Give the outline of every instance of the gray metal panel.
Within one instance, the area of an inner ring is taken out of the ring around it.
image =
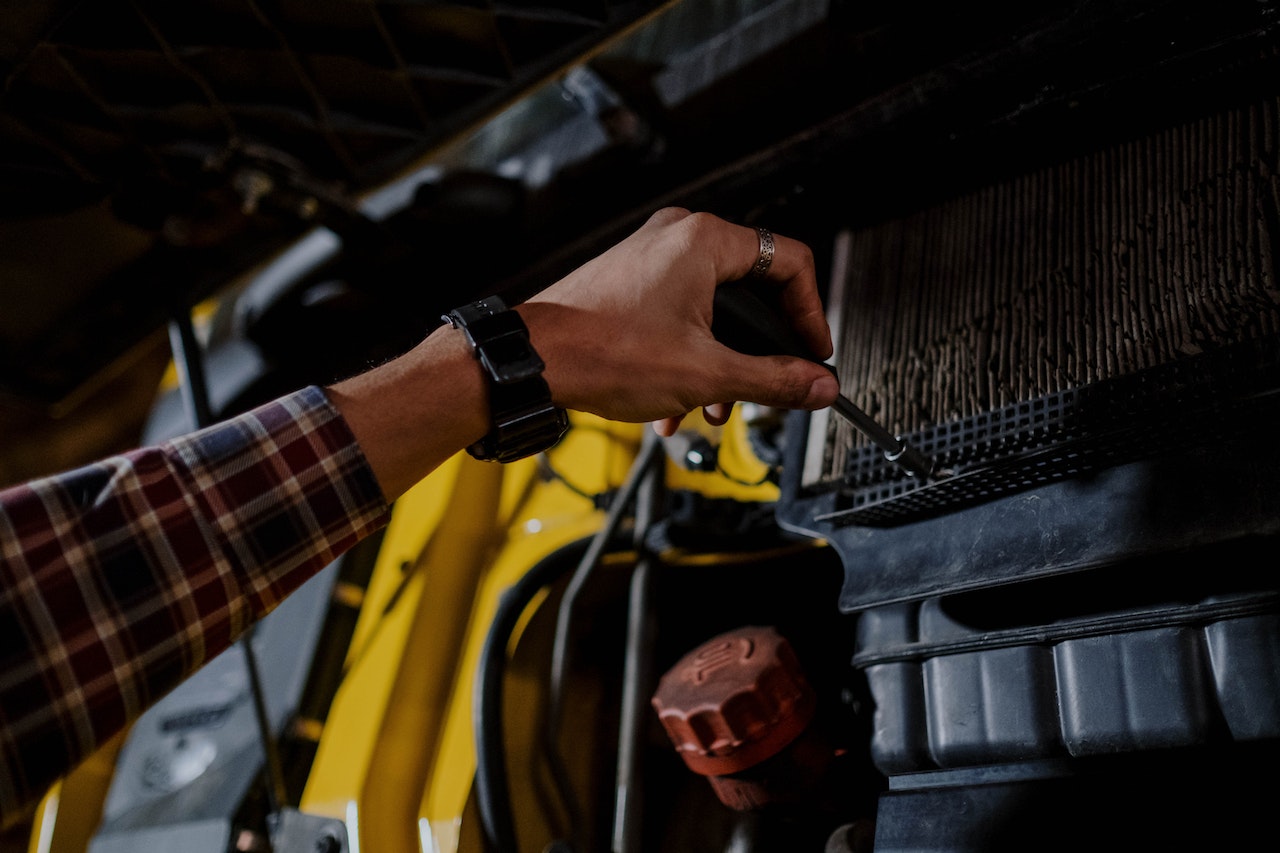
[[[117,834],[96,836],[90,843],[89,853],[180,853],[225,853],[229,849],[231,828],[229,819],[213,819],[164,826],[139,828]]]
[[[110,832],[123,826],[156,825],[199,818],[232,817],[261,768],[263,756],[243,650],[238,644],[217,657],[150,709],[134,725],[120,755],[104,809],[103,832]],[[274,733],[279,736],[296,709],[310,669],[312,657],[339,564],[335,562],[316,575],[256,626],[253,639],[268,716]]]

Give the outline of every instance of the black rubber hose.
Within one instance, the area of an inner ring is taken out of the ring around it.
[[[590,547],[592,539],[584,539],[565,546],[539,561],[502,595],[485,640],[477,667],[474,700],[475,741],[477,762],[475,780],[477,803],[487,848],[492,853],[517,853],[518,849],[508,783],[502,709],[506,655],[509,641],[523,613],[541,590],[573,571]]]
[[[592,538],[591,544],[566,588],[557,608],[557,620],[553,643],[543,741],[544,753],[552,779],[569,819],[569,843],[577,842],[583,819],[581,807],[570,780],[568,770],[558,745],[566,678],[570,666],[572,625],[578,605],[579,595],[598,566],[605,549],[618,534],[627,511],[632,508],[637,494],[662,456],[663,440],[650,430],[646,435],[640,451],[633,463],[625,481],[611,502],[604,525]]]
[[[572,792],[566,789],[562,763],[554,747],[554,734],[558,727],[563,673],[566,666],[568,625],[577,594],[607,548],[615,543],[623,516],[660,455],[661,439],[650,435],[633,464],[623,487],[613,496],[604,526],[589,539],[564,547],[540,561],[502,595],[480,655],[473,698],[477,760],[476,782],[477,802],[485,838],[491,853],[518,853],[507,780],[502,718],[503,680],[508,642],[523,612],[538,592],[572,568],[577,568],[558,610],[548,704],[548,723],[543,734],[551,745],[546,756],[572,817],[574,806]],[[567,558],[576,555],[576,564]]]

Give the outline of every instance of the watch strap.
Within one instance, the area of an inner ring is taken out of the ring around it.
[[[441,318],[466,334],[487,381],[491,428],[485,436],[466,449],[476,459],[510,462],[538,453],[555,445],[569,427],[565,410],[552,404],[549,387],[542,375],[544,363],[532,346],[527,327],[518,313],[508,308],[500,297],[491,296],[456,308]]]

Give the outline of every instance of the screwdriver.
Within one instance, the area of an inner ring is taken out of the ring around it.
[[[834,368],[815,357],[803,340],[785,319],[777,305],[777,285],[755,279],[744,279],[720,285],[716,291],[713,310],[712,331],[717,340],[733,349],[748,355],[786,355],[802,358],[822,364],[834,373]],[[913,476],[927,479],[934,474],[935,463],[932,458],[910,446],[906,440],[891,433],[841,393],[830,407],[879,447],[887,460],[900,466]]]

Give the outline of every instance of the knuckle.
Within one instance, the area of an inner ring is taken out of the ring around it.
[[[815,265],[813,250],[805,243],[796,241],[798,249],[798,258],[801,264],[805,267],[811,267]]]
[[[716,227],[719,221],[714,215],[703,211],[690,213],[680,222],[687,227],[692,238],[697,239]]]
[[[658,225],[665,225],[675,223],[690,216],[690,212],[686,208],[675,206],[668,206],[655,211],[649,218],[650,223]]]

